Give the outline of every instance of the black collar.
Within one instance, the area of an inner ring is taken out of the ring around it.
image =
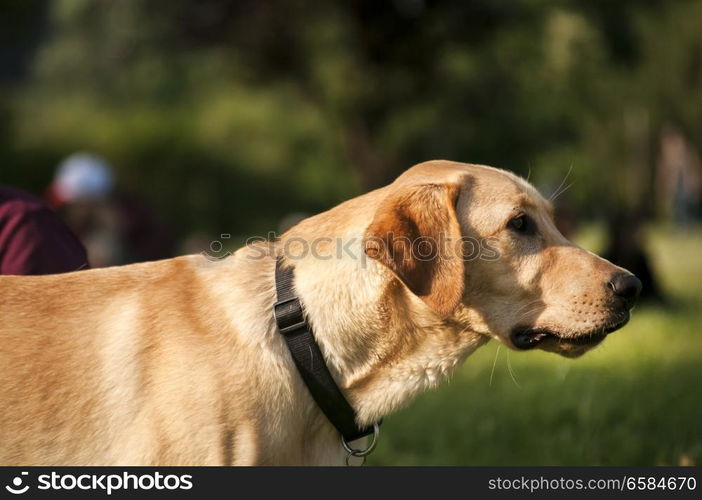
[[[324,414],[339,432],[346,444],[351,441],[377,432],[377,424],[360,430],[356,423],[356,414],[336,384],[326,364],[320,349],[314,337],[312,330],[305,317],[300,299],[294,293],[294,270],[292,266],[283,267],[281,259],[277,259],[275,274],[277,301],[274,306],[274,316],[278,327],[286,342],[295,364],[312,397]]]

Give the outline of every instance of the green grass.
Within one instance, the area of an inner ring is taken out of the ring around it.
[[[673,304],[670,308],[643,307],[636,310],[630,324],[623,330],[614,334],[599,347],[578,360],[568,360],[549,353],[509,351],[492,341],[469,358],[453,379],[434,391],[424,394],[407,409],[385,419],[378,447],[368,461],[368,465],[670,465],[702,463],[702,253],[702,229],[682,233],[659,228],[649,233],[649,247],[661,281]],[[595,249],[601,238],[596,230],[588,230],[578,239],[584,246]]]

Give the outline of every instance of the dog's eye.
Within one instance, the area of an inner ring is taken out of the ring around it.
[[[521,233],[525,233],[529,230],[528,225],[528,219],[526,215],[522,214],[522,215],[512,218],[508,223],[508,227],[514,231]]]

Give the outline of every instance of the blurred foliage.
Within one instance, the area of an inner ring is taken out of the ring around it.
[[[651,200],[659,130],[664,123],[676,123],[699,149],[702,139],[702,0],[607,1],[603,0],[415,0],[332,2],[187,0],[90,0],[22,1],[2,0],[0,66],[0,181],[39,191],[48,184],[57,161],[78,149],[102,154],[116,166],[120,183],[149,197],[184,234],[196,230],[241,234],[274,229],[278,218],[291,210],[317,211],[388,181],[413,163],[436,157],[490,164],[517,171],[553,191],[572,166],[570,197],[581,215],[599,215],[619,204],[654,211]]]

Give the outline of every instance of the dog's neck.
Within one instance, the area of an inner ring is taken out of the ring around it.
[[[450,318],[441,319],[401,284],[387,268],[362,254],[361,241],[357,239],[344,246],[347,250],[328,259],[312,255],[292,261],[296,269],[296,287],[329,367],[357,413],[360,424],[367,425],[393,412],[412,401],[420,392],[439,383],[472,352],[488,340],[487,336],[477,333],[470,326],[469,310],[460,310]]]

